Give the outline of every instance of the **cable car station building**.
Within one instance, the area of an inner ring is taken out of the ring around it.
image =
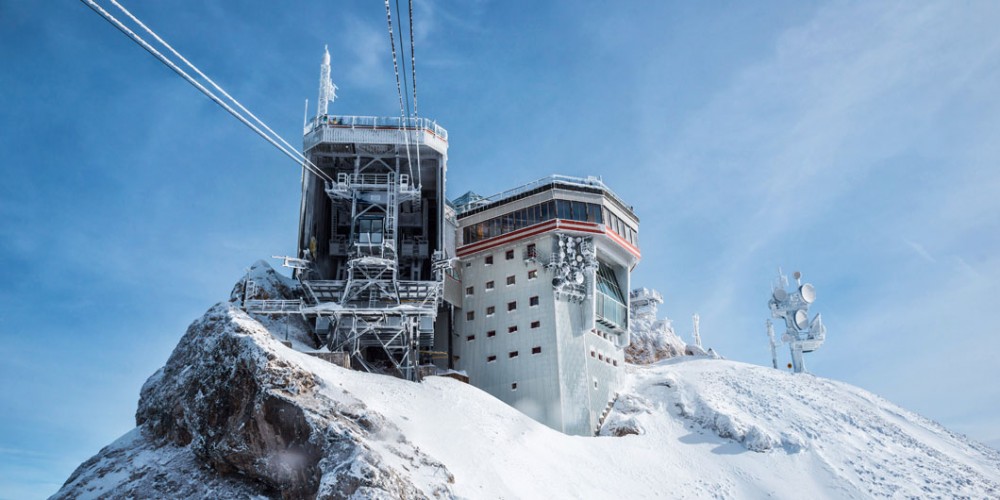
[[[631,208],[597,178],[548,177],[485,199],[470,192],[448,204],[445,194],[448,132],[428,119],[337,116],[326,113],[335,96],[327,53],[321,66],[320,97],[317,115],[305,123],[303,151],[311,166],[303,171],[297,256],[283,258],[299,283],[298,298],[272,301],[247,292],[242,306],[252,314],[298,316],[308,321],[315,340],[346,366],[415,380],[432,368],[464,371],[472,384],[556,430],[575,435],[594,435],[616,396],[624,364],[624,350],[628,345],[630,272],[641,258],[637,243],[638,219]]]

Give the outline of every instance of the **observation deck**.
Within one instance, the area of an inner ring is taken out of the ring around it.
[[[304,127],[304,150],[308,151],[318,144],[323,143],[358,144],[386,144],[424,146],[431,148],[441,154],[446,154],[448,146],[448,132],[434,121],[426,118],[414,118],[322,115],[314,118]]]

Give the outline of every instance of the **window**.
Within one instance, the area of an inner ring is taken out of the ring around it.
[[[493,265],[493,256],[491,255],[489,255],[485,257],[485,265],[490,266],[488,265]]]
[[[467,296],[470,296],[474,294],[474,287],[472,286],[468,286],[470,287],[466,287],[465,292]]]
[[[516,276],[512,275],[513,276],[508,276],[506,279],[506,285],[511,286],[509,285],[514,285],[516,282]]]
[[[567,200],[556,200],[556,204],[557,218],[562,219],[566,219],[568,220],[572,218],[571,202]]]
[[[598,381],[596,377],[594,378],[593,379],[593,386],[596,391],[598,388]]]
[[[530,326],[532,329],[536,329],[540,327],[540,321],[534,321],[532,322],[531,322]]]
[[[494,289],[494,281],[487,281],[485,285],[485,289],[488,291],[490,291]]]
[[[466,314],[467,321],[473,321],[475,316],[475,312],[473,311],[468,311]]]
[[[596,352],[593,350],[591,350],[590,353],[591,357],[596,357]]]
[[[518,351],[512,351],[508,353],[509,358],[514,358],[518,357],[519,354]]]
[[[517,309],[517,303],[516,301],[512,301],[507,303],[507,310],[508,312],[513,311]]]
[[[618,362],[617,360],[613,360],[613,366],[617,367],[618,366]]]
[[[513,249],[509,250],[507,250],[505,254],[505,260],[512,260],[514,259],[514,255],[515,253]]]
[[[363,244],[381,244],[384,230],[384,219],[381,217],[363,217],[358,220],[356,239],[357,242]]]
[[[495,355],[491,355],[487,357],[487,362],[490,363],[491,363],[496,361],[496,357]]]
[[[488,338],[495,337],[496,333],[496,331],[495,330],[491,330],[487,332],[487,336]]]
[[[508,333],[510,334],[514,333],[518,331],[518,327],[515,325],[516,326],[512,326],[508,327]]]
[[[541,347],[539,346],[535,346],[534,348],[533,346],[531,353],[534,355],[540,354],[541,352]]]
[[[602,353],[599,353],[597,357],[599,361],[603,361],[604,359],[604,357]]]
[[[511,389],[512,391],[516,391],[517,389],[517,382],[513,382],[511,385]]]
[[[495,306],[488,306],[486,309],[486,313],[487,317],[493,316],[495,312]]]
[[[538,272],[537,270],[529,270],[528,273],[528,280],[533,280],[537,278]]]
[[[573,201],[572,204],[572,219],[578,221],[587,221],[587,204],[583,202],[577,202]]]
[[[539,296],[531,296],[529,300],[529,306],[534,307],[539,305]]]
[[[526,251],[526,258],[530,259],[537,258],[537,250],[536,245],[533,243],[527,246]]]
[[[475,340],[475,335],[468,335],[467,337],[467,341],[470,342],[474,340]]]

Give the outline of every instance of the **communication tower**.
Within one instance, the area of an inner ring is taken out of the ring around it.
[[[786,290],[788,283],[787,277],[779,270],[779,276],[772,289],[772,296],[768,303],[773,318],[779,318],[784,320],[786,324],[786,331],[782,337],[782,342],[789,343],[794,373],[806,372],[802,355],[816,350],[822,345],[825,339],[826,330],[818,313],[810,322],[808,318],[808,308],[816,299],[815,287],[809,283],[801,284],[801,273],[797,271],[792,275],[797,285],[790,291]],[[768,321],[768,330],[771,341],[773,364],[777,364],[774,355],[773,329]]]

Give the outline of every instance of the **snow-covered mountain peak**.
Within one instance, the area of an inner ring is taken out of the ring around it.
[[[221,303],[192,324],[165,365],[144,385],[136,417],[138,426],[79,467],[55,498],[142,497],[427,498],[516,498],[805,497],[869,498],[873,496],[986,498],[1000,496],[1000,454],[861,389],[811,375],[798,375],[733,361],[684,356],[626,370],[625,386],[598,437],[570,437],[544,426],[480,390],[450,378],[429,377],[420,383],[342,369],[277,341],[288,333],[248,316],[232,303]]]

